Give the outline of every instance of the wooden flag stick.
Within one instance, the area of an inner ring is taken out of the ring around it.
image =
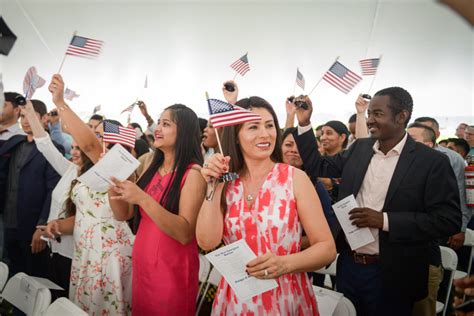
[[[67,56],[67,49],[66,51],[63,58],[57,73],[60,74],[61,71]],[[75,35],[76,37],[77,31],[74,31],[73,34],[73,39],[74,37]],[[68,46],[69,48],[69,45]]]
[[[319,80],[308,94],[308,96],[312,94],[312,93],[319,84],[323,79],[325,74],[326,74],[327,70]],[[333,64],[338,61],[338,60],[340,56],[337,56],[337,57],[333,63],[331,64],[331,68]]]
[[[235,81],[236,78],[238,74],[238,72],[236,71],[234,76],[232,80]]]
[[[370,94],[370,92],[374,83],[376,75],[377,75],[378,71],[378,69],[380,65],[382,59],[382,55],[380,55],[379,60],[377,67],[375,71],[375,73],[372,79],[371,84],[367,92],[367,94],[371,95]]]
[[[218,144],[219,149],[221,154],[223,155],[223,152],[220,140],[219,135],[217,128],[215,128],[215,132]],[[208,92],[205,92],[207,103],[208,101],[208,107],[209,105],[209,96]]]

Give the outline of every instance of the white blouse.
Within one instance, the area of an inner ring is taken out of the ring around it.
[[[61,178],[52,192],[50,212],[48,218],[48,222],[60,218],[65,218],[64,206],[70,191],[72,181],[77,178],[78,172],[78,166],[66,159],[54,145],[49,135],[39,138],[34,138],[37,148],[61,177]],[[61,235],[61,241],[59,242],[51,238],[50,248],[53,253],[58,253],[64,257],[73,258],[74,242],[72,235]]]

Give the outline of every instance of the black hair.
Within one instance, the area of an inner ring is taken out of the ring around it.
[[[413,100],[409,92],[404,89],[400,87],[390,87],[381,90],[377,92],[374,96],[388,96],[390,99],[388,106],[391,110],[393,115],[394,116],[398,114],[403,111],[407,111],[408,115],[407,120],[403,123],[406,128],[410,120],[413,110]]]
[[[315,128],[315,132],[316,131],[322,130],[322,129],[324,126],[324,124],[320,125]]]
[[[428,122],[432,123],[435,127],[435,130],[439,130],[439,124],[437,120],[431,117],[419,117],[415,119],[414,122],[419,123],[424,123]]]
[[[69,192],[67,200],[65,201],[63,214],[64,212],[67,218],[68,217],[76,215],[76,206],[72,200],[72,192],[78,181],[76,177],[71,183]],[[82,162],[82,165],[78,173],[78,177],[86,172],[92,167],[95,165],[93,163],[86,154],[80,149],[80,154]]]
[[[39,114],[40,114],[41,119],[44,115],[48,114],[47,113],[47,108],[45,104],[42,101],[38,100],[31,100],[34,110]]]
[[[348,121],[348,123],[355,123],[356,121],[357,114],[355,113],[351,115]]]
[[[438,140],[438,145],[444,144],[447,145],[448,143],[448,139],[444,139],[439,141]]]
[[[426,125],[422,124],[418,122],[414,122],[407,127],[410,128],[419,128],[423,130],[423,140],[426,142],[430,142],[434,145],[436,145],[436,134],[434,130],[430,127]]]
[[[93,120],[102,121],[104,120],[104,117],[103,116],[98,114],[95,114],[91,116],[89,120]]]
[[[449,138],[448,140],[448,144],[449,142],[453,142],[455,146],[462,149],[465,153],[466,156],[469,153],[470,149],[469,143],[464,139],[460,138]]]
[[[13,106],[15,108],[19,106],[20,105],[16,103],[16,98],[21,97],[22,97],[22,95],[18,93],[14,92],[4,92],[4,98],[6,102],[11,102]]]
[[[207,127],[208,121],[206,119],[202,118],[198,118],[199,122],[199,126],[201,134],[203,133],[205,128]]]
[[[289,134],[293,134],[297,129],[296,127],[288,127],[290,128],[286,128],[283,132],[281,138],[281,142],[285,142],[284,141]]]
[[[140,131],[143,132],[142,128],[138,123],[134,122],[133,122],[128,125],[132,126],[135,130],[135,128],[139,128]]]
[[[182,104],[174,104],[164,109],[170,112],[172,120],[176,123],[177,129],[173,170],[171,175],[171,179],[164,190],[160,201],[159,202],[165,209],[174,214],[178,214],[179,210],[179,203],[181,191],[181,183],[184,175],[190,164],[197,164],[202,165],[203,161],[202,153],[200,147],[199,125],[197,116],[194,111]],[[145,189],[153,178],[164,161],[164,154],[161,150],[157,148],[153,157],[151,164],[137,183],[140,188]],[[135,222],[137,227],[137,220]]]

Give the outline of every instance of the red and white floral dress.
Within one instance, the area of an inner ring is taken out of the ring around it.
[[[288,255],[299,252],[302,233],[302,228],[298,216],[297,208],[293,190],[293,182],[294,168],[286,164],[276,164],[266,178],[252,206],[248,207],[245,201],[243,183],[238,179],[230,182],[225,193],[226,195],[227,209],[225,213],[223,239],[225,244],[229,244],[244,238],[249,246],[258,257],[270,251],[280,256]],[[284,275],[276,279],[279,286],[274,289],[258,295],[247,301],[239,301],[231,288],[222,277],[213,306],[213,315],[319,315],[315,297],[312,286],[306,273],[293,273]]]

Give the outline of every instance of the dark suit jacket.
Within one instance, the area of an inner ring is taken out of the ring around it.
[[[46,223],[49,215],[51,200],[51,194],[60,177],[39,151],[35,145],[20,171],[20,177],[18,191],[17,212],[18,236],[15,237],[19,240],[31,240],[32,236],[38,223]],[[11,155],[21,143],[27,141],[25,135],[15,135],[5,142],[0,148],[0,208],[2,212],[5,205],[7,195],[9,162]],[[56,145],[61,152],[65,152],[61,145]]]
[[[427,292],[429,265],[429,242],[434,239],[450,236],[460,231],[462,217],[456,180],[448,159],[446,156],[422,144],[415,142],[409,135],[392,176],[382,211],[387,213],[389,225],[389,232],[379,230],[380,259],[384,294],[395,296],[403,296],[416,300],[426,297]],[[293,134],[306,170],[312,177],[323,177],[342,178],[338,198],[340,200],[352,194],[357,196],[374,152],[372,148],[376,140],[371,138],[360,139],[353,143],[348,150],[332,157],[324,157],[319,154],[315,136],[311,130],[299,136],[297,131]],[[342,230],[338,229],[336,240],[339,252],[349,248],[345,240]]]

